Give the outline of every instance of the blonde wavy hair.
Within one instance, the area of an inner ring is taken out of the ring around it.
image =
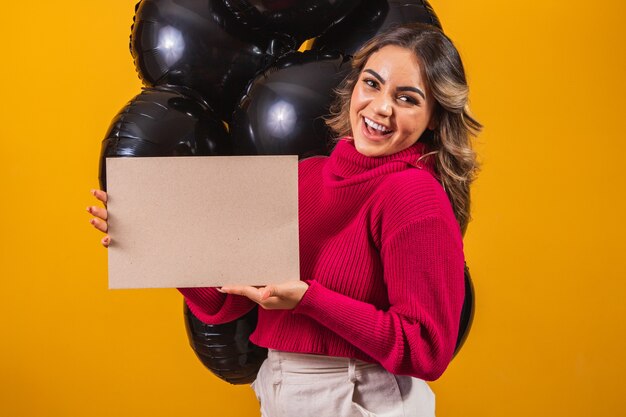
[[[336,91],[337,99],[330,107],[330,116],[326,118],[326,123],[338,137],[352,136],[350,121],[350,102],[353,89],[365,65],[372,54],[384,47],[391,45],[403,47],[412,51],[421,65],[427,89],[431,92],[436,102],[433,114],[436,126],[433,131],[427,130],[418,140],[426,144],[426,151],[422,158],[433,158],[432,162],[438,179],[447,193],[457,220],[464,234],[470,219],[470,186],[478,172],[478,163],[471,139],[481,131],[482,125],[471,115],[468,103],[469,89],[460,55],[450,39],[439,28],[429,25],[416,23],[396,27],[371,39],[353,56],[351,71]]]

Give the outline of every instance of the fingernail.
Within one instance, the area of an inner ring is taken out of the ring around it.
[[[90,193],[95,196],[96,190],[94,189],[92,189],[91,188]]]
[[[95,219],[91,218],[93,219],[90,219],[90,224],[94,225],[95,223]]]
[[[88,207],[86,208],[87,212],[91,213],[92,208],[90,207]]]
[[[223,293],[224,293],[226,292],[221,289],[223,288],[218,287],[216,288],[218,292]]]

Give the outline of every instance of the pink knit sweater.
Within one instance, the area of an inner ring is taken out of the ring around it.
[[[444,190],[427,167],[417,161],[423,149],[420,143],[393,155],[373,158],[359,154],[350,140],[340,140],[330,157],[317,157],[302,161],[299,166],[299,202],[301,279],[311,285],[295,310],[259,310],[258,324],[250,340],[260,346],[286,351],[348,357],[379,363],[390,372],[431,380],[437,379],[447,367],[453,355],[464,294],[463,268],[464,262],[461,233]],[[221,294],[212,288],[181,288],[192,312],[202,321],[215,324],[235,320],[255,305],[245,297]]]

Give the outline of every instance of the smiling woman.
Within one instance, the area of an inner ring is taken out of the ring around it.
[[[270,350],[253,384],[264,417],[301,416],[435,416],[434,396],[426,381],[438,379],[450,363],[456,344],[464,295],[464,261],[462,233],[469,219],[469,187],[477,167],[469,138],[481,128],[471,116],[467,105],[468,88],[459,55],[449,39],[437,27],[415,24],[396,28],[371,40],[354,56],[352,71],[340,88],[338,99],[328,123],[341,138],[330,156],[311,158],[299,162],[300,280],[262,287],[180,288],[193,315],[209,325],[234,321],[259,304],[258,325],[249,340]],[[106,233],[107,210],[91,208],[95,226]],[[96,197],[105,202],[107,194],[95,192]]]
[[[442,374],[451,359],[463,295],[463,256],[461,235],[469,220],[469,188],[477,168],[470,138],[482,127],[471,115],[467,105],[468,89],[460,56],[449,39],[438,28],[417,24],[398,27],[369,41],[354,57],[351,72],[338,91],[338,99],[327,122],[341,138],[329,158],[314,158],[300,162],[299,196],[301,259],[301,281],[265,287],[223,287],[221,291],[235,297],[242,296],[261,306],[257,329],[250,340],[271,350],[253,385],[264,416],[371,415],[408,416],[434,416],[434,398],[425,380],[434,380]],[[191,291],[182,290],[200,318],[208,305]],[[211,314],[222,314],[229,309],[216,309]],[[218,316],[206,315],[208,321]]]
[[[463,64],[459,54],[452,41],[437,28],[427,25],[415,24],[398,27],[371,40],[353,57],[352,70],[338,90],[338,98],[331,110],[332,115],[327,120],[328,125],[341,137],[353,138],[357,149],[372,153],[367,156],[386,155],[404,149],[419,140],[425,147],[423,158],[427,158],[449,198],[463,233],[470,219],[469,206],[469,188],[474,179],[478,166],[475,153],[472,148],[471,137],[477,135],[483,126],[471,115],[468,103],[469,90]],[[366,128],[362,124],[367,124],[381,134]]]
[[[353,137],[356,149],[362,154],[371,157],[389,155],[403,150],[416,143],[426,129],[434,129],[433,116],[434,101],[429,91],[426,97],[421,66],[413,52],[405,48],[389,45],[372,54],[353,89],[350,105],[350,121],[353,128]]]

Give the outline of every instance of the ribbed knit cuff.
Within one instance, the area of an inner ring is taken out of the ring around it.
[[[376,314],[376,310],[374,306],[370,304],[355,300],[349,297],[331,290],[318,283],[316,280],[307,281],[309,288],[299,303],[293,311],[294,314],[301,314],[311,318],[333,331],[350,340],[354,337],[358,337],[367,329],[372,325],[371,314]]]
[[[187,301],[189,307],[199,309],[206,314],[214,314],[218,312],[224,303],[226,298],[226,294],[218,292],[216,288],[208,287],[199,287],[195,288],[178,288]]]
[[[315,314],[316,299],[320,298],[320,293],[325,288],[313,280],[304,280],[310,286],[305,293],[300,301],[292,311],[295,314],[301,314],[311,316]]]
[[[185,296],[186,303],[193,314],[201,321],[208,324],[221,324],[235,320],[250,311],[256,304],[247,298],[242,296],[234,295],[229,295],[218,292],[215,288],[181,288],[177,289]]]

